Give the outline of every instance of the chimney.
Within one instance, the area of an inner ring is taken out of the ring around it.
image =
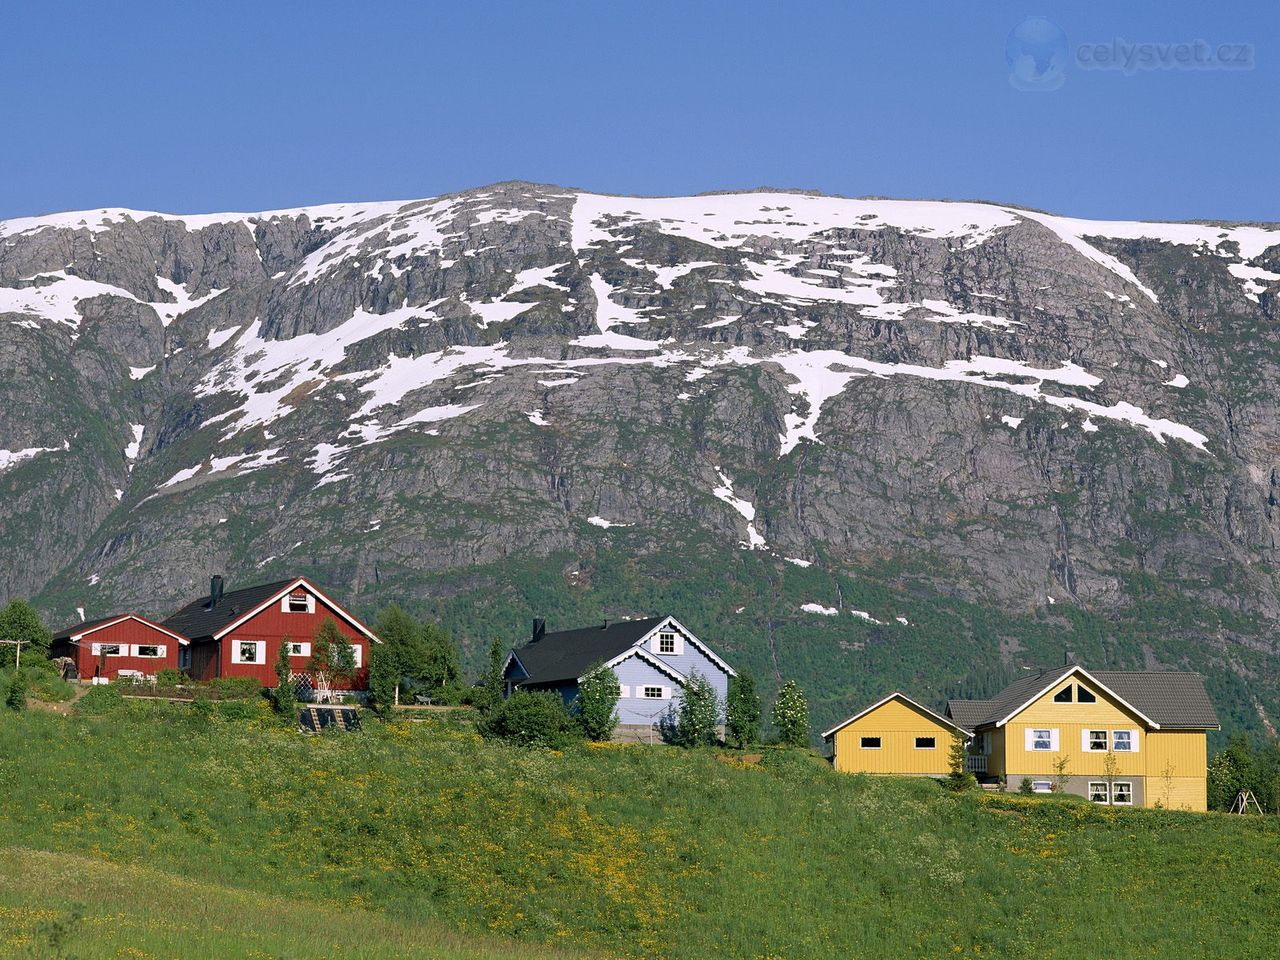
[[[1076,662],[1074,652],[1069,650],[1064,650],[1064,656],[1063,665],[1065,666],[1074,665]]]
[[[220,575],[212,575],[211,580],[209,602],[209,609],[213,609],[221,600],[223,595],[223,577]]]
[[[545,634],[545,619],[535,618],[532,625],[531,643],[535,643],[541,640]]]

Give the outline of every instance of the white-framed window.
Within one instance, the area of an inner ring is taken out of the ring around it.
[[[915,749],[925,749],[929,750],[936,749],[936,737],[932,736],[917,736],[915,739]]]
[[[645,685],[643,688],[643,699],[665,699],[664,694],[664,687],[660,686]]]
[[[1053,701],[1059,703],[1069,703],[1073,701],[1072,694],[1072,686],[1068,684],[1054,695]]]
[[[630,697],[630,689],[629,685],[621,684],[619,686],[619,699],[625,699]]]
[[[1109,800],[1108,786],[1106,782],[1090,782],[1088,785],[1088,799],[1092,802],[1102,804],[1107,804]]]
[[[1130,753],[1137,752],[1138,748],[1138,730],[1125,729],[1112,731],[1112,748],[1113,752],[1123,752]]]
[[[315,613],[315,597],[305,590],[294,590],[284,596],[281,601],[281,611],[288,613]]]
[[[231,659],[233,663],[246,664],[264,664],[266,660],[266,641],[240,640],[231,640]]]
[[[980,734],[979,737],[980,750],[983,755],[990,755],[992,751],[992,734],[988,731]]]
[[[91,648],[93,656],[121,657],[127,655],[128,651],[128,647],[120,644],[104,643],[93,643]]]
[[[157,659],[166,657],[167,652],[167,647],[164,645],[155,645],[141,644],[133,646],[133,656],[140,658]]]
[[[684,641],[679,632],[672,628],[660,630],[651,642],[651,650],[654,654],[673,656],[678,656],[683,654]]]
[[[881,749],[882,745],[882,738],[878,736],[862,736],[860,739],[860,749]]]
[[[1083,748],[1089,752],[1107,752],[1108,748],[1108,730],[1087,730],[1083,732]]]
[[[1076,698],[1078,703],[1093,703],[1097,701],[1096,695],[1091,691],[1081,685],[1077,685],[1076,690]]]
[[[353,642],[351,644],[356,669],[361,669],[363,666],[363,648],[359,643]]]
[[[289,657],[311,657],[312,647],[311,642],[297,642],[289,641]]]
[[[1034,752],[1052,752],[1058,750],[1058,730],[1049,728],[1029,728],[1025,731],[1026,739],[1026,750]]]
[[[1052,792],[1052,781],[1046,780],[1032,780],[1032,790],[1036,793],[1048,793]]]
[[[1133,805],[1133,796],[1132,783],[1127,781],[1116,781],[1112,783],[1111,802],[1114,805]]]

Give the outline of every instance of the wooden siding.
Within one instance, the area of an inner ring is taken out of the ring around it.
[[[1147,734],[1147,783],[1146,806],[1154,806],[1158,803],[1167,808],[1203,811],[1207,809],[1206,771],[1207,757],[1206,733],[1199,731],[1172,731],[1156,730]]]
[[[1068,771],[1071,776],[1098,776],[1105,772],[1106,757],[1115,756],[1120,776],[1143,776],[1146,771],[1146,732],[1144,723],[1129,711],[1112,701],[1090,683],[1072,678],[1054,687],[1016,716],[996,734],[1003,740],[1006,775],[1012,779],[1027,776],[1041,778],[1053,774],[1055,762],[1065,755],[1069,758]],[[1137,730],[1137,749],[1134,753],[1090,752],[1082,748],[1082,734],[1089,729],[1108,731],[1108,745],[1115,730]],[[1059,751],[1034,751],[1025,749],[1028,729],[1058,729]],[[1095,703],[1057,703],[1052,700],[1060,689],[1081,683],[1098,697]]]
[[[97,676],[116,679],[120,670],[135,670],[147,675],[153,675],[164,669],[178,669],[180,644],[178,640],[146,623],[130,618],[86,634],[78,642],[59,642],[52,653],[74,657],[81,679],[89,679]],[[95,644],[118,644],[122,650],[132,651],[133,645],[151,645],[165,647],[165,655],[160,658],[143,658],[130,655],[105,657],[95,656],[92,651]]]
[[[254,677],[268,687],[275,687],[277,680],[273,667],[281,644],[286,637],[293,642],[311,643],[325,619],[332,619],[342,634],[356,647],[360,648],[360,667],[351,688],[359,690],[366,688],[369,659],[369,641],[317,596],[313,613],[282,611],[279,598],[222,639],[217,675]],[[249,664],[233,662],[234,654],[240,641],[265,641],[264,662]],[[305,673],[310,655],[292,658],[291,665],[295,673]]]
[[[921,775],[941,776],[949,772],[948,758],[953,732],[951,728],[899,699],[895,698],[834,733],[834,766],[839,772]],[[933,749],[916,749],[914,741],[917,736],[934,736],[936,745]],[[879,736],[882,746],[878,749],[863,749],[860,745],[862,736]]]

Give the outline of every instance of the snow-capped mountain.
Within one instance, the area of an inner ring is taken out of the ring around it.
[[[241,582],[287,571],[312,571],[369,604],[398,597],[432,607],[459,628],[522,621],[536,569],[543,601],[569,612],[624,607],[637,613],[654,599],[618,587],[619,569],[688,588],[766,673],[805,672],[820,662],[836,702],[905,649],[927,656],[943,639],[893,609],[901,590],[948,610],[973,601],[1048,623],[1043,639],[968,636],[1011,665],[1081,628],[1061,611],[1136,618],[1155,595],[1212,615],[1095,651],[1126,662],[1193,666],[1228,677],[1277,675],[1269,627],[1280,614],[1275,571],[1277,424],[1275,293],[1280,290],[1280,227],[1247,224],[1090,222],[995,204],[848,199],[772,190],[675,198],[614,197],[516,182],[423,201],[340,204],[267,213],[183,216],[108,209],[0,222],[0,347],[5,405],[0,416],[0,596],[36,594],[55,616],[170,604],[218,570]],[[957,681],[941,666],[922,671],[929,684]]]

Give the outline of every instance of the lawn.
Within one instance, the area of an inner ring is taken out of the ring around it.
[[[1280,931],[1280,819],[1105,809],[1078,802],[1008,796],[948,795],[932,782],[843,776],[808,753],[766,750],[759,764],[726,753],[639,746],[525,752],[480,741],[468,728],[445,721],[368,725],[364,734],[304,737],[263,720],[230,719],[185,705],[134,704],[96,716],[0,715],[0,842],[12,859],[57,853],[48,870],[94,863],[96,900],[67,884],[0,885],[0,905],[40,910],[45,922],[67,918],[77,901],[97,910],[138,876],[155,884],[162,905],[132,913],[153,957],[202,956],[170,944],[209,944],[210,956],[347,956],[329,931],[356,932],[362,956],[412,956],[397,938],[419,928],[429,940],[443,929],[619,956],[696,958],[1123,957],[1251,957],[1269,955]],[[186,883],[254,907],[249,925],[264,946],[217,952],[218,929],[201,930]],[[0,936],[28,936],[14,922],[0,912]],[[456,956],[488,956],[457,940]],[[322,920],[290,922],[291,909]]]

